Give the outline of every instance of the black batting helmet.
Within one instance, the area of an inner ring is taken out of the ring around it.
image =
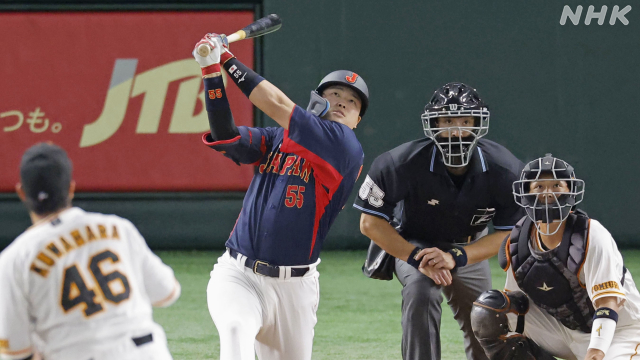
[[[366,84],[362,77],[352,71],[344,70],[337,70],[325,76],[315,90],[320,96],[325,89],[333,85],[346,85],[355,91],[358,95],[361,101],[361,107],[359,115],[364,117],[369,101],[369,92]]]
[[[425,110],[421,117],[425,134],[434,141],[442,153],[444,162],[447,166],[458,167],[467,165],[477,141],[488,133],[490,111],[475,89],[463,83],[457,82],[451,82],[436,90],[431,99],[425,106]],[[472,126],[445,128],[438,128],[437,119],[443,117],[466,117],[473,116],[475,120]],[[458,131],[459,136],[451,136],[453,131]]]

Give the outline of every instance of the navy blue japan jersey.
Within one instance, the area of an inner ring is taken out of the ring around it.
[[[364,154],[353,130],[342,124],[320,118],[296,106],[292,112],[288,130],[281,128],[266,128],[238,127],[240,135],[233,139],[213,142],[209,132],[203,136],[204,143],[237,163],[257,165],[258,169],[246,193],[239,217],[226,245],[250,258],[265,261],[271,264],[287,266],[312,264],[317,261],[321,247],[331,225],[345,204],[362,168]]]

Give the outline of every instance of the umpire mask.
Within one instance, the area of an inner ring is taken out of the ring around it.
[[[479,139],[488,133],[490,113],[487,106],[480,98],[476,90],[462,83],[447,83],[436,91],[429,102],[425,107],[425,110],[421,117],[425,134],[428,138],[432,139],[442,154],[444,165],[451,167],[462,167],[468,165],[474,149]],[[473,117],[474,121],[470,126],[439,127],[438,118]]]
[[[539,158],[530,162],[524,167],[519,180],[513,183],[513,192],[516,203],[525,209],[527,215],[533,222],[540,233],[546,235],[553,235],[560,229],[560,225],[574,208],[578,204],[583,200],[585,185],[583,180],[576,179],[573,167],[564,161],[554,157],[550,154],[546,154],[544,158]],[[540,223],[550,224],[558,223],[554,231],[552,226],[546,226],[546,232],[541,229]]]

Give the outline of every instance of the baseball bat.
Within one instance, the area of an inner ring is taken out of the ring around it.
[[[238,31],[226,37],[229,44],[230,43],[241,40],[265,35],[280,29],[282,22],[279,16],[275,14],[271,14],[258,20]],[[203,44],[198,47],[197,51],[199,55],[204,57],[208,56],[211,50],[210,45]]]

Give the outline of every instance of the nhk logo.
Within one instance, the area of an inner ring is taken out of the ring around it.
[[[200,69],[191,58],[172,62],[136,75],[138,59],[116,59],[109,88],[101,115],[94,122],[84,126],[80,142],[80,147],[87,147],[96,145],[105,141],[115,134],[123,123],[127,110],[129,99],[144,94],[144,98],[141,108],[136,129],[136,134],[156,134],[158,130],[168,89],[171,82],[187,78],[193,78],[182,81],[179,86],[168,132],[177,134],[205,132],[209,128],[206,111],[203,109],[199,114],[193,115],[198,99],[204,104],[204,91],[199,92],[202,83]]]
[[[608,7],[606,5],[602,5],[601,9],[598,13],[593,5],[590,5],[585,16],[584,21],[584,25],[590,25],[593,19],[597,19],[598,25],[603,25],[606,19]],[[577,5],[575,12],[574,12],[569,5],[565,5],[561,14],[560,25],[565,25],[568,18],[575,25],[579,25],[583,9],[582,5]],[[632,7],[628,5],[621,9],[618,5],[614,5],[610,14],[609,25],[615,25],[619,21],[624,25],[628,25],[629,21],[625,16],[631,11]]]

